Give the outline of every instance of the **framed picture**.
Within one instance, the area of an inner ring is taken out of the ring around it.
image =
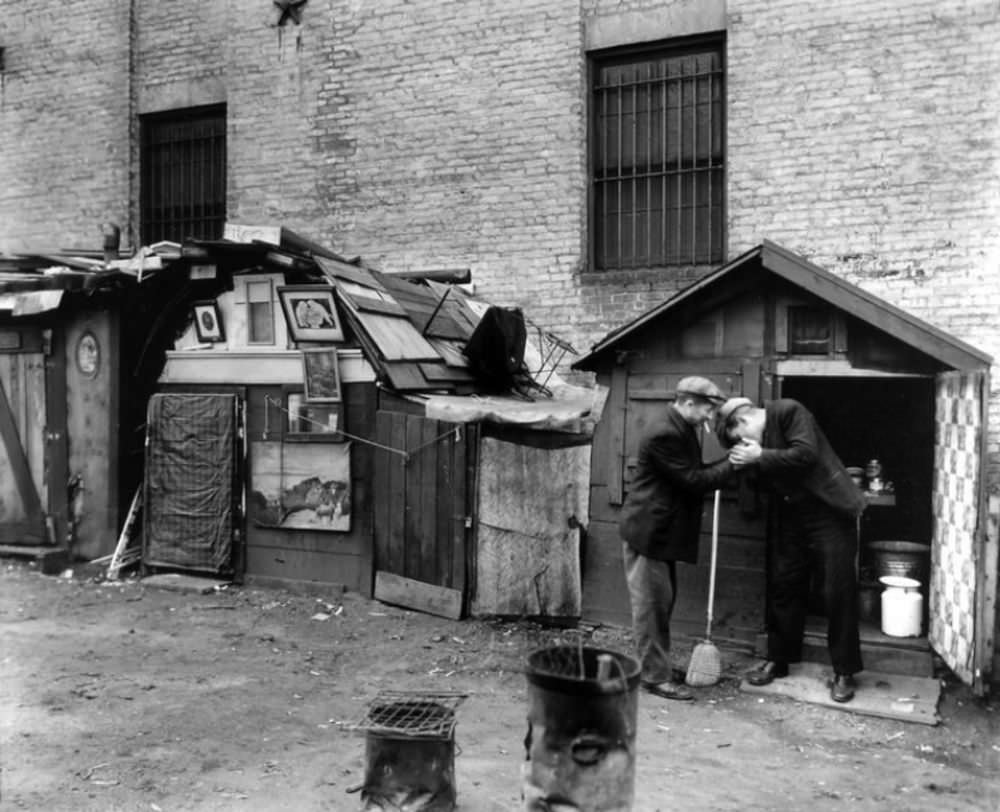
[[[217,303],[213,300],[209,301],[194,302],[192,306],[194,315],[196,333],[198,341],[204,343],[216,343],[225,341],[225,337],[219,309]]]
[[[302,349],[304,380],[304,399],[306,403],[324,403],[341,401],[341,392],[337,352],[335,348]]]
[[[295,342],[304,341],[331,342],[343,341],[344,337],[335,306],[333,288],[328,285],[303,285],[299,286],[282,286],[277,289],[291,337]]]
[[[285,391],[285,412],[286,418],[283,439],[298,442],[343,442],[345,437],[340,433],[343,428],[342,402],[320,403],[306,403],[303,391]]]
[[[248,505],[248,518],[257,526],[341,532],[349,532],[351,527],[351,443],[337,445],[312,443],[290,444],[272,441],[256,441],[251,444],[250,461],[251,483]]]

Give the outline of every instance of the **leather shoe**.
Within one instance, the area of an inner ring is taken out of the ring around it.
[[[855,694],[856,683],[852,675],[845,674],[836,674],[832,683],[830,693],[832,700],[839,703],[845,703],[851,700]]]
[[[788,664],[769,660],[751,671],[745,676],[750,685],[761,686],[769,684],[775,679],[788,676],[789,671]]]

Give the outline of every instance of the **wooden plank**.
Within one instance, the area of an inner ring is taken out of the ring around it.
[[[415,515],[414,525],[417,529],[415,541],[418,547],[420,580],[439,585],[446,583],[446,568],[439,558],[439,544],[436,507],[442,496],[438,474],[438,447],[440,433],[445,430],[446,425],[427,418],[417,418],[420,422],[419,440],[410,463],[418,476],[418,485],[414,490],[411,508]]]
[[[375,344],[386,361],[439,361],[440,357],[435,350],[406,317],[402,317],[358,312],[357,318],[363,328]]]
[[[854,367],[850,361],[838,359],[788,359],[775,362],[775,369],[780,376],[841,377],[884,378],[922,378],[933,379],[933,375],[924,373],[874,369]]]
[[[477,524],[477,508],[475,486],[479,451],[480,423],[467,423],[462,426],[459,438],[454,442],[452,455],[450,499],[451,514],[450,537],[452,548],[451,562],[452,566],[451,585],[460,590],[466,598],[474,592],[475,584],[470,574],[475,570],[475,528]]]
[[[44,521],[40,502],[20,439],[11,409],[4,388],[0,385],[0,437],[6,450],[12,473],[25,513],[26,520],[32,528],[37,528],[38,537],[43,537]]]
[[[7,522],[0,526],[0,544],[9,544],[14,545],[18,544],[33,545],[41,544],[45,539],[42,529],[37,522],[27,520],[23,518],[17,521]]]
[[[610,391],[605,409],[610,426],[608,437],[608,452],[606,456],[609,467],[606,478],[610,504],[621,505],[624,497],[623,484],[625,448],[625,430],[627,414],[628,369],[621,365],[616,365],[613,370]]]
[[[343,585],[350,589],[359,589],[367,575],[360,555],[313,552],[291,554],[281,548],[252,547],[247,549],[247,571],[251,579],[278,578],[293,581],[316,582],[324,588],[334,588],[338,585]]]
[[[69,557],[65,548],[48,546],[33,546],[6,544],[0,536],[0,558],[9,557],[33,560],[37,565],[42,573],[46,575],[54,575],[59,573],[70,564]]]
[[[436,498],[432,508],[435,513],[439,578],[438,584],[452,588],[460,588],[462,583],[454,578],[454,557],[455,553],[453,539],[454,531],[453,510],[456,496],[453,483],[455,448],[456,443],[455,432],[451,431],[439,441],[434,477],[436,482]],[[454,424],[439,423],[443,431]]]
[[[22,355],[23,390],[19,408],[23,410],[20,423],[20,436],[34,484],[40,503],[44,522],[49,514],[48,483],[66,483],[67,476],[55,480],[52,470],[47,477],[47,436],[56,431],[55,424],[49,422],[47,412],[46,383],[46,359],[40,354]],[[66,487],[54,487],[53,492],[66,492]],[[65,380],[64,370],[61,377]]]
[[[406,473],[404,457],[397,453],[390,453],[388,465],[389,471],[389,487],[387,491],[387,509],[389,525],[388,544],[388,555],[384,566],[381,562],[376,564],[377,569],[384,569],[402,575],[405,568],[406,530]],[[390,414],[390,430],[387,444],[391,449],[406,450],[406,415]]]
[[[475,380],[474,376],[467,370],[453,367],[442,363],[422,362],[417,364],[417,367],[426,380],[432,382],[471,382]]]
[[[463,350],[465,342],[459,342],[446,339],[429,336],[428,341],[435,350],[449,367],[454,367],[462,369],[468,369],[469,365],[468,358],[464,355]]]
[[[404,565],[399,574],[420,580],[422,561],[421,553],[420,516],[423,506],[420,500],[423,493],[418,456],[410,456],[404,463],[404,500],[402,507],[404,514]],[[424,417],[409,415],[405,419],[405,438],[404,447],[410,455],[421,443]]]
[[[438,586],[380,570],[376,572],[375,591],[375,598],[382,602],[405,607],[456,620],[461,618],[462,594],[459,590]]]
[[[632,375],[650,374],[659,375],[670,374],[678,378],[688,375],[701,375],[714,379],[721,375],[739,373],[740,359],[722,358],[702,358],[696,359],[674,358],[635,358],[630,360],[627,368]],[[721,385],[722,381],[715,381]]]
[[[390,387],[400,392],[420,392],[432,389],[451,389],[453,385],[440,382],[432,385],[424,376],[418,364],[406,362],[389,362],[384,365],[383,371]]]
[[[790,665],[790,674],[765,686],[753,686],[745,680],[739,685],[742,691],[762,695],[780,695],[799,701],[857,714],[934,726],[940,721],[937,711],[940,695],[941,682],[933,678],[905,676],[866,670],[855,676],[858,684],[856,697],[850,703],[836,703],[831,699],[828,686],[829,668],[817,663],[799,663]]]
[[[617,522],[592,521],[588,527],[584,551],[584,566],[582,576],[582,612],[584,620],[604,622],[626,627],[631,624],[631,612],[622,563],[622,543],[618,533]]]

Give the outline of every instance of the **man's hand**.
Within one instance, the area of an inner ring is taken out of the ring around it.
[[[759,443],[753,440],[743,439],[729,451],[729,459],[734,468],[741,468],[752,464],[758,461],[762,454],[762,449]]]

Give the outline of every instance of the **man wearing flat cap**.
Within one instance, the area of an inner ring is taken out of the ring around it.
[[[761,686],[788,674],[788,665],[801,659],[811,573],[820,574],[827,619],[827,645],[834,672],[830,697],[837,702],[851,701],[855,690],[854,674],[863,669],[860,649],[856,563],[857,546],[856,520],[865,507],[864,499],[812,415],[800,402],[790,399],[774,400],[759,408],[747,398],[732,398],[719,407],[716,431],[724,447],[731,449],[729,458],[737,470],[756,469],[758,481],[770,490],[775,532],[767,601],[768,660],[747,675],[749,683]]]
[[[671,655],[670,623],[677,592],[676,561],[696,563],[705,492],[715,489],[734,473],[732,464],[724,458],[713,464],[703,464],[699,430],[710,423],[716,409],[726,399],[718,386],[704,377],[692,376],[681,379],[662,419],[654,425],[640,443],[637,467],[620,515],[620,534],[623,540],[623,562],[630,598],[635,647],[641,664],[641,681],[645,690],[668,699],[693,700],[693,693],[679,680],[675,680]]]

